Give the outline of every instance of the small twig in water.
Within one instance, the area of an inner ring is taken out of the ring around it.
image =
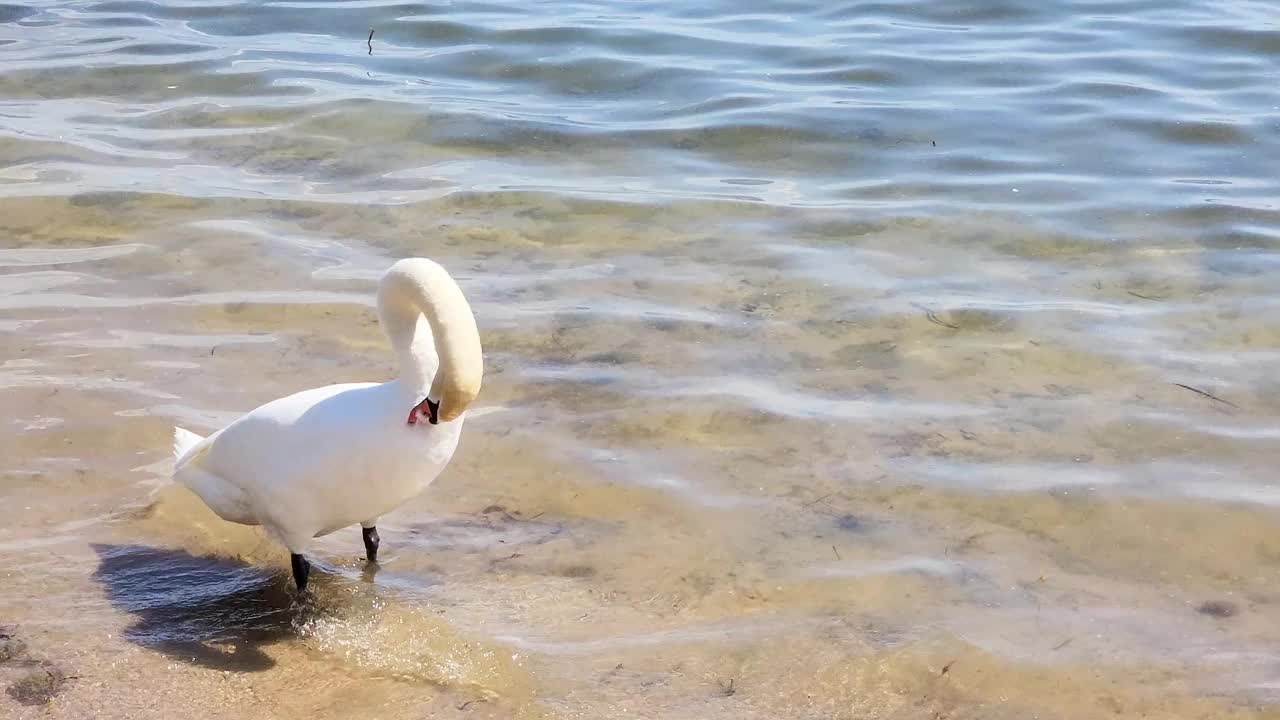
[[[1072,638],[1067,638],[1053,647],[1052,650],[1056,651],[1060,650],[1064,648],[1072,642]]]
[[[457,706],[458,711],[465,711],[470,705],[474,703],[472,699]]]
[[[806,509],[816,504],[824,501],[829,498],[833,494],[829,493],[814,500],[804,504],[801,509]]]
[[[375,30],[371,27],[367,41],[368,47],[368,54],[372,56],[372,39],[374,35]]]
[[[842,559],[835,545],[832,545],[832,549],[837,559],[838,560],[842,560]]]
[[[943,321],[935,315],[934,311],[928,310],[926,312],[926,316],[929,321],[935,324],[948,328],[958,330],[959,326]]]
[[[1155,296],[1150,296],[1138,293],[1134,291],[1128,290],[1127,293],[1135,297],[1146,300],[1153,301],[1162,301],[1168,298]]]
[[[1229,401],[1216,396],[1206,391],[1181,383],[1171,383],[1174,385],[1193,392],[1215,401],[1222,403],[1234,408],[1238,408],[1239,406]]]
[[[916,307],[924,311],[928,320],[933,323],[943,327],[956,330],[960,329],[959,326],[949,323],[940,319],[932,309],[918,303],[911,303]]]

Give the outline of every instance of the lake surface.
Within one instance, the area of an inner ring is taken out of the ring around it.
[[[1280,8],[1269,0],[697,2],[62,1],[0,5],[0,682],[0,716],[24,718],[951,718],[1280,718]],[[223,523],[169,479],[172,426],[208,433],[263,401],[318,384],[388,378],[395,370],[372,307],[376,278],[396,257],[432,256],[456,274],[478,313],[488,373],[455,461],[429,492],[381,522],[383,565],[366,571],[356,528],[317,540],[311,604],[294,603],[286,553],[258,530]]]

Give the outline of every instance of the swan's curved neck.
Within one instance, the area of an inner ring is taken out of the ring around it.
[[[444,268],[432,261],[419,257],[398,261],[385,273],[379,285],[378,306],[380,321],[400,361],[400,380],[419,398],[424,396],[439,404],[439,420],[450,421],[460,415],[478,394],[483,373],[482,352],[474,315],[460,288]]]

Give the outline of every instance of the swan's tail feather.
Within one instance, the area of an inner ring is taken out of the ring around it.
[[[173,447],[175,458],[174,479],[197,494],[215,514],[227,521],[249,525],[259,524],[252,510],[252,504],[241,489],[201,466],[200,461],[209,450],[218,434],[202,437],[181,427],[174,427]]]
[[[205,440],[205,438],[185,429],[175,426],[174,430],[173,447],[175,463],[180,466],[186,457],[198,445]]]

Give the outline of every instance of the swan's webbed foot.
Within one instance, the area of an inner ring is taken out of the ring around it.
[[[378,533],[376,527],[362,527],[362,532],[367,561],[371,563],[377,563],[377,555],[380,543],[380,538]]]
[[[413,407],[409,412],[406,424],[415,425],[419,415],[426,416],[430,424],[434,425],[438,424],[438,419],[439,403],[427,398]]]
[[[304,592],[307,587],[311,565],[303,555],[295,553],[291,555],[291,560],[293,577],[299,593]]]

